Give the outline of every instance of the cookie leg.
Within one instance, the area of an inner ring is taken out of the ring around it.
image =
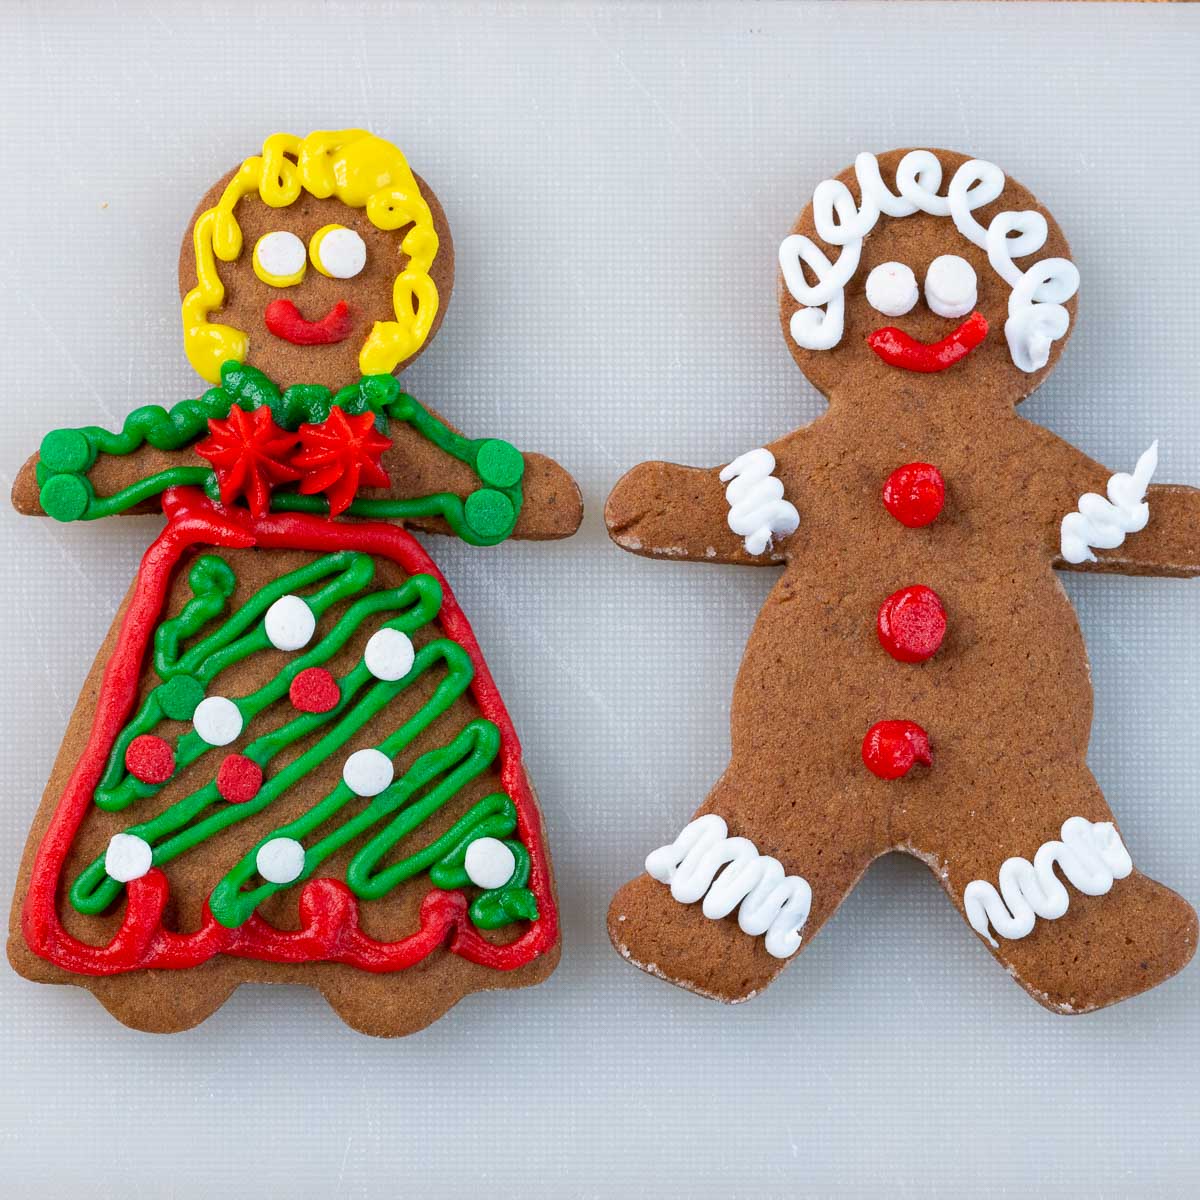
[[[964,916],[1014,978],[1034,999],[1056,1013],[1089,1012],[1145,991],[1175,974],[1191,959],[1197,945],[1197,914],[1181,896],[1137,870],[1094,778],[1085,770],[1053,787],[1054,805],[1042,802],[1033,813],[1028,796],[1013,807],[997,801],[971,814],[969,840],[961,832],[927,862],[944,864],[942,882]]]
[[[732,764],[679,838],[649,855],[646,872],[617,891],[608,914],[608,930],[615,948],[632,963],[675,984],[727,1002],[745,1001],[763,989],[819,930],[885,845],[885,819],[864,804],[863,797],[834,785],[797,787],[794,764],[773,772],[758,761],[745,771]]]

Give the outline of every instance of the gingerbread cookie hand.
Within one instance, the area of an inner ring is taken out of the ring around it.
[[[1057,526],[1058,550],[1055,566],[1081,571],[1181,577],[1200,576],[1200,489],[1181,485],[1151,483],[1159,464],[1159,445],[1156,440],[1142,453],[1129,471],[1109,471],[1067,444],[1057,440],[1066,477],[1075,480],[1075,501],[1061,516]]]
[[[616,484],[605,505],[605,521],[610,537],[620,548],[646,557],[716,563],[771,565],[784,562],[786,545],[800,525],[800,515],[793,501],[807,472],[806,453],[814,440],[811,430],[800,430],[772,445],[748,450],[718,468],[698,468],[663,462],[645,462],[632,469]]]
[[[1180,896],[1136,871],[1137,847],[1120,829],[1085,764],[1092,709],[1087,658],[1073,611],[1053,572],[1054,567],[1183,575],[1197,573],[1200,491],[1153,485],[1157,445],[1114,474],[1018,415],[1015,408],[1055,366],[1074,323],[1079,273],[1054,218],[1028,191],[993,165],[944,150],[861,154],[852,168],[822,184],[779,249],[780,323],[793,358],[829,400],[828,412],[800,433],[730,464],[723,476],[643,464],[618,485],[607,511],[616,542],[642,554],[694,557],[714,534],[720,485],[741,478],[783,481],[736,515],[741,549],[726,538],[719,559],[734,562],[771,542],[784,570],[758,618],[736,681],[731,709],[732,759],[694,818],[669,827],[642,875],[618,891],[609,912],[609,933],[622,956],[679,985],[730,1002],[755,996],[816,934],[876,856],[902,850],[926,863],[979,939],[1037,1001],[1058,1012],[1086,1012],[1152,987],[1183,967],[1196,948],[1197,916]]]

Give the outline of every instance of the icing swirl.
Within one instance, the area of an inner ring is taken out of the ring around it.
[[[810,884],[801,876],[787,875],[778,860],[760,854],[752,841],[743,837],[729,838],[726,821],[711,812],[692,821],[683,829],[673,843],[654,850],[645,861],[645,870],[656,880],[670,885],[672,898],[687,905],[703,898],[702,913],[709,919],[721,919],[740,906],[737,922],[742,931],[753,936],[765,935],[764,948],[775,958],[788,958],[801,946],[801,931],[810,913],[812,894]]]
[[[728,484],[725,494],[730,507],[727,520],[732,532],[743,536],[746,552],[758,556],[770,547],[775,536],[792,534],[799,525],[799,515],[794,505],[784,499],[784,484],[772,474],[776,465],[774,455],[766,448],[756,448],[737,457],[720,472],[719,480]]]
[[[1062,917],[1068,910],[1070,895],[1055,873],[1056,864],[1075,889],[1088,896],[1107,895],[1116,880],[1126,878],[1133,870],[1131,858],[1112,822],[1094,822],[1078,816],[1069,818],[1061,827],[1061,839],[1044,842],[1034,855],[1033,862],[1019,856],[1006,859],[999,871],[999,892],[990,882],[975,879],[966,886],[962,898],[968,922],[995,948],[999,946],[988,930],[989,920],[997,935],[1012,940],[1023,938],[1033,930],[1036,917],[1052,920]]]
[[[1158,443],[1156,439],[1139,458],[1132,474],[1121,472],[1112,475],[1107,484],[1107,498],[1090,492],[1080,496],[1077,510],[1066,515],[1060,524],[1060,551],[1062,559],[1071,564],[1098,561],[1091,548],[1111,549],[1122,545],[1126,534],[1141,531],[1149,521],[1149,505],[1143,500],[1158,461]]]

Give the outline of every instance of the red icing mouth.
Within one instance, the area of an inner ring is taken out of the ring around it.
[[[347,303],[343,300],[338,301],[323,318],[317,321],[307,321],[291,300],[278,299],[267,305],[264,315],[266,327],[273,335],[294,345],[320,345],[337,343],[348,336],[353,326],[353,320]]]
[[[868,336],[867,343],[878,356],[890,365],[915,372],[930,373],[940,372],[960,361],[985,339],[988,332],[988,323],[981,313],[975,312],[947,337],[930,344],[920,342],[896,327],[880,328]]]

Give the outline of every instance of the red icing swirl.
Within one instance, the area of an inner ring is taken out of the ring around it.
[[[936,466],[921,461],[903,465],[891,473],[883,485],[882,496],[884,506],[893,517],[910,528],[922,527],[931,523],[942,512],[945,496],[945,484],[943,476]]]
[[[940,647],[946,631],[946,614],[940,598],[934,590],[924,585],[917,584],[903,588],[890,595],[880,607],[877,620],[877,630],[880,643],[895,660],[908,663],[922,662],[931,657]]]

